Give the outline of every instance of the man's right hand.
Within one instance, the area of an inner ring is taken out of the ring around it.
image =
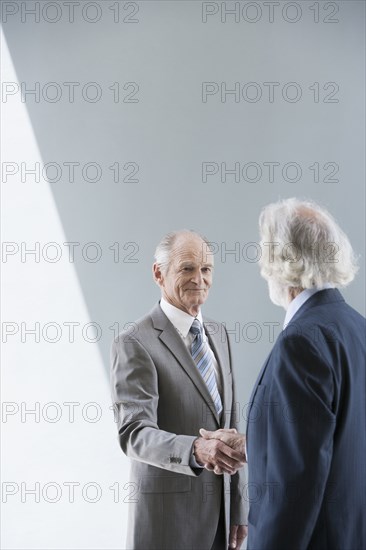
[[[215,439],[223,442],[230,447],[238,452],[242,455],[246,456],[246,437],[242,434],[238,433],[236,429],[220,429],[214,432],[206,430],[202,428],[200,430],[200,435],[207,440],[211,440]],[[246,462],[246,458],[244,461]]]
[[[244,465],[245,461],[244,454],[234,449],[217,439],[206,439],[201,437],[194,440],[194,453],[196,461],[207,469],[210,470],[214,470],[218,473],[223,473],[234,474]]]

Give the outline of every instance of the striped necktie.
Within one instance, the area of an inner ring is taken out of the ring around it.
[[[223,407],[220,395],[218,391],[215,374],[212,358],[208,344],[203,341],[203,328],[198,319],[195,319],[192,324],[190,331],[195,336],[191,346],[191,353],[194,361],[209,391],[214,403],[218,415],[220,415]]]

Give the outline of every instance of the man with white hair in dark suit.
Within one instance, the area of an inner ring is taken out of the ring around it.
[[[284,327],[260,373],[252,393],[247,432],[250,504],[248,528],[248,550],[366,550],[366,319],[347,304],[338,290],[352,281],[357,270],[354,254],[348,239],[328,212],[313,202],[289,199],[267,206],[259,216],[262,248],[261,273],[267,280],[272,301],[286,309]],[[245,436],[224,430],[212,433],[202,430],[203,437],[219,439],[239,451],[244,451]]]

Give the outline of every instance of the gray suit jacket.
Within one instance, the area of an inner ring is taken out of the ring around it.
[[[201,427],[212,431],[222,427],[236,427],[234,387],[229,345],[226,331],[223,325],[204,319],[204,326],[222,374],[222,387],[223,413],[220,421],[207,388],[183,341],[158,304],[150,313],[133,325],[131,330],[121,333],[112,346],[112,369],[111,376],[113,400],[118,411],[119,440],[123,452],[132,459],[131,472],[131,481],[134,485],[134,496],[129,505],[129,526],[126,548],[137,550],[210,550],[215,536],[221,507],[224,501],[226,530],[228,534],[229,524],[247,524],[245,513],[245,481],[242,471],[231,477],[225,474],[220,476],[201,468],[192,468],[190,464],[193,443]]]

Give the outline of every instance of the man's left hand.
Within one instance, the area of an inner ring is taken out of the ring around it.
[[[245,525],[233,525],[230,527],[229,544],[229,548],[239,550],[244,540],[247,536],[248,531],[248,527]]]

